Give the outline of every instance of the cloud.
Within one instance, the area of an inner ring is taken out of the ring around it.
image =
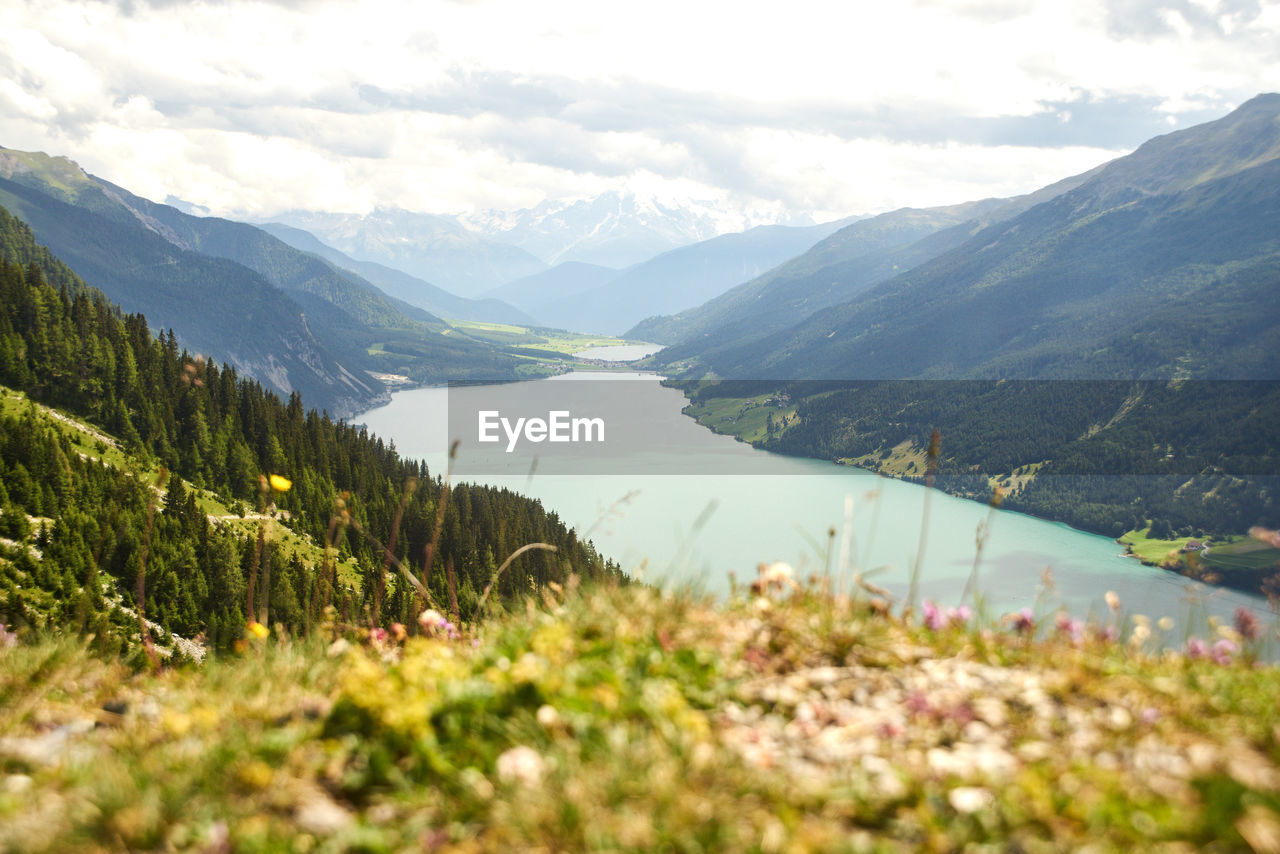
[[[871,6],[809,0],[753,9],[722,1],[652,0],[643,9],[575,0],[444,2],[208,2],[59,0],[10,4],[0,36],[0,144],[67,154],[102,176],[157,199],[172,194],[224,213],[261,213],[290,208],[367,209],[377,203],[433,211],[532,205],[543,198],[583,195],[642,181],[739,205],[848,213],[1025,191],[1133,148],[1152,135],[1219,116],[1258,91],[1280,89],[1280,16],[1275,5],[1245,0],[1090,0],[1069,4],[1016,0],[931,0]]]

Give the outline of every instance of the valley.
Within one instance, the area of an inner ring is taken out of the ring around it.
[[[45,0],[5,4],[0,46],[0,854],[453,852],[928,852],[1280,852],[1280,5],[1274,0],[724,4],[469,0],[392,4]]]

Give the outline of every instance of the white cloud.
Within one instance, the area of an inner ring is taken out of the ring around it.
[[[360,210],[379,204],[434,211],[517,207],[639,183],[738,206],[836,215],[1026,191],[1114,156],[1156,132],[1218,115],[1258,91],[1280,89],[1280,14],[1274,1],[1253,8],[1226,0],[1183,2],[992,0],[868,4],[801,0],[791,3],[661,0],[631,6],[583,0],[446,2],[174,3],[0,0],[0,145],[68,154],[91,171],[155,199],[173,194],[228,214],[263,215],[293,207]]]

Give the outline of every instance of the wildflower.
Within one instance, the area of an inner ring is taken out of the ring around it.
[[[544,704],[540,706],[536,713],[536,718],[539,724],[547,728],[552,728],[559,722],[559,716],[557,710],[551,705]]]
[[[247,626],[248,633],[261,640],[265,639],[269,636],[270,631],[267,627],[256,621],[250,621]]]
[[[289,491],[292,485],[292,481],[278,474],[270,474],[269,481],[271,487],[274,491],[283,493]]]
[[[1193,636],[1186,641],[1185,652],[1188,658],[1194,660],[1206,658],[1208,655],[1208,646],[1205,641],[1197,637]]]
[[[767,567],[764,575],[767,582],[782,584],[792,581],[794,573],[792,567],[788,564],[784,562],[775,562]]]
[[[1160,715],[1159,710],[1153,707],[1145,707],[1141,713],[1141,720],[1148,725],[1153,724],[1159,719]]]
[[[972,611],[967,605],[960,605],[960,607],[948,609],[947,616],[949,621],[959,623],[967,623],[972,616]]]
[[[790,565],[784,562],[775,562],[768,565],[761,563],[758,567],[759,577],[752,585],[752,592],[761,595],[766,595],[775,588],[780,592],[787,587],[798,588],[794,578],[794,571]]]
[[[1006,620],[1012,623],[1014,630],[1021,634],[1029,634],[1035,630],[1035,623],[1032,610],[1028,607],[1025,607],[1016,614],[1007,616]]]
[[[451,639],[459,638],[459,634],[455,625],[435,609],[427,609],[420,614],[418,620],[419,625],[425,634],[432,636],[442,636]]]
[[[926,598],[922,603],[922,609],[925,626],[931,630],[938,631],[946,628],[948,621],[946,617],[938,606]]]
[[[17,637],[16,633],[7,630],[7,626],[3,623],[0,623],[0,648],[14,647],[17,642]]]
[[[327,654],[331,657],[339,657],[346,653],[351,648],[351,644],[344,638],[338,638],[327,648]]]
[[[1064,612],[1060,612],[1057,617],[1055,623],[1058,632],[1065,637],[1069,638],[1073,644],[1079,644],[1083,639],[1084,629],[1084,625],[1081,621],[1071,618],[1070,615]]]
[[[1114,625],[1107,625],[1095,628],[1095,636],[1097,640],[1103,643],[1112,643],[1116,641],[1118,637],[1118,631]]]
[[[1237,644],[1225,638],[1222,638],[1214,643],[1212,650],[1212,658],[1214,662],[1220,665],[1225,665],[1230,664],[1234,653],[1239,649]]]
[[[974,813],[990,804],[995,799],[989,790],[979,787],[958,787],[948,792],[948,799],[952,807],[958,812],[966,814]]]
[[[389,637],[389,633],[384,629],[380,627],[376,627],[369,630],[369,639],[373,644],[378,645],[385,643]]]
[[[403,642],[407,636],[407,629],[402,623],[394,622],[391,627],[391,633],[397,642]]]
[[[1107,591],[1104,598],[1109,608],[1114,612],[1118,612],[1120,607],[1120,600],[1118,594],[1114,591]]]
[[[545,771],[545,762],[538,752],[527,746],[517,746],[506,751],[499,756],[496,764],[498,776],[502,782],[535,785],[540,782]]]
[[[1248,641],[1255,641],[1260,634],[1260,628],[1256,617],[1251,610],[1241,606],[1236,609],[1234,616],[1234,626],[1237,633],[1244,639]]]

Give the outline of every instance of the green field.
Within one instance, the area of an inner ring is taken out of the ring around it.
[[[769,418],[771,414],[776,425],[782,430],[796,419],[796,410],[794,406],[784,407],[766,402],[776,395],[767,393],[758,396],[743,398],[709,398],[701,402],[691,404],[684,410],[701,424],[718,433],[734,436],[744,441],[753,443],[767,439]]]
[[[1204,556],[1204,561],[1208,566],[1225,570],[1255,570],[1280,565],[1280,550],[1252,538],[1237,538],[1222,544],[1213,543],[1208,554]]]
[[[548,356],[569,355],[591,348],[641,343],[603,335],[582,334],[560,330],[476,321],[454,321],[450,324],[459,332],[475,339],[498,345],[526,348],[548,351]]]
[[[1155,565],[1159,565],[1174,551],[1181,553],[1181,549],[1191,540],[1198,538],[1192,537],[1184,537],[1165,540],[1148,538],[1149,527],[1135,531],[1131,531],[1118,538],[1118,542],[1128,546],[1130,552],[1139,557],[1142,562]]]

